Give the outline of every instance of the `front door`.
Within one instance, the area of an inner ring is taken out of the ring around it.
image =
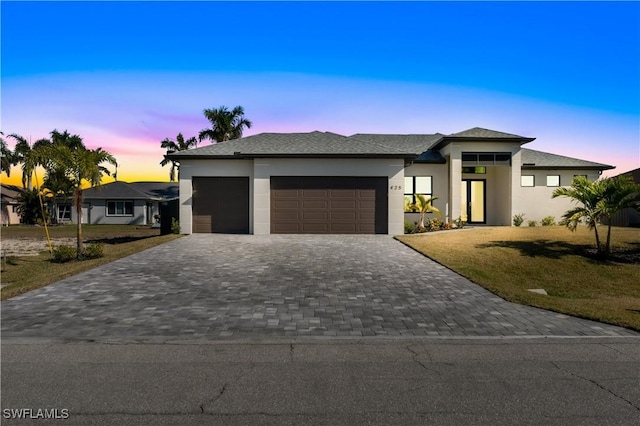
[[[486,180],[470,179],[461,181],[461,216],[462,220],[470,224],[482,224],[486,223]]]

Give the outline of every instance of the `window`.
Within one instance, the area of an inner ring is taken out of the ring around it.
[[[133,201],[107,201],[107,216],[133,216]]]
[[[511,165],[511,153],[475,153],[463,152],[461,156],[463,167],[477,166],[507,165],[505,166]]]
[[[71,207],[73,207],[69,204],[61,204],[59,205],[58,206],[58,218],[57,216],[58,221],[71,221]]]
[[[547,175],[547,181],[546,186],[549,187],[559,187],[560,185],[560,176],[558,175]]]
[[[471,174],[486,174],[486,167],[484,166],[476,166],[474,167],[462,167],[462,173]]]
[[[534,187],[535,185],[535,179],[533,175],[521,175],[521,186],[524,187]]]
[[[411,204],[415,203],[415,194],[420,194],[425,195],[428,197],[432,195],[432,176],[411,176],[405,177],[404,186],[404,190],[405,204]]]

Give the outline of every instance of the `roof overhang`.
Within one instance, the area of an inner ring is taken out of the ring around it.
[[[430,148],[436,150],[441,149],[451,143],[458,142],[474,142],[509,143],[517,143],[520,145],[534,141],[537,138],[517,137],[519,138],[491,137],[483,137],[451,136],[444,136]]]

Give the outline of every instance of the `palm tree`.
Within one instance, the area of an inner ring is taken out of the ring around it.
[[[415,203],[410,203],[409,199],[405,197],[405,211],[418,211],[420,214],[419,221],[417,229],[424,229],[425,227],[424,221],[427,213],[436,213],[439,217],[443,217],[441,211],[432,205],[432,203],[439,198],[437,197],[427,197],[422,194],[415,194]]]
[[[191,148],[197,147],[198,141],[195,137],[191,137],[185,141],[183,136],[180,132],[176,138],[176,142],[166,137],[161,143],[161,148],[166,149],[168,154],[174,152],[187,150]],[[176,177],[176,171],[180,172],[179,171],[179,161],[168,159],[165,155],[165,158],[160,162],[161,166],[164,166],[171,162],[170,179],[172,181],[174,181]]]
[[[607,178],[592,182],[585,177],[579,176],[574,179],[570,187],[557,188],[553,193],[552,198],[563,196],[567,197],[580,204],[564,213],[561,223],[574,232],[578,224],[584,220],[589,230],[594,230],[595,235],[597,256],[606,259],[610,253],[611,218],[619,211],[628,207],[640,211],[640,186],[636,184],[627,176],[620,176],[613,178]],[[598,226],[603,218],[608,222],[608,226],[606,242],[603,247],[598,230]]]
[[[16,144],[14,148],[14,164],[22,164],[22,184],[23,188],[30,189],[32,188],[32,178],[34,171],[37,166],[43,166],[46,161],[46,158],[42,158],[43,164],[35,160],[35,155],[31,153],[33,149],[48,145],[51,143],[48,139],[39,139],[32,145],[22,136],[14,133],[7,136],[15,140]]]
[[[0,137],[0,172],[6,172],[7,176],[10,177],[11,166],[15,164],[15,158],[13,152],[9,149],[7,144],[4,138]],[[0,132],[0,136],[4,136],[4,133]]]
[[[199,141],[206,139],[217,142],[222,142],[242,137],[244,127],[251,128],[252,122],[244,117],[244,110],[242,106],[237,106],[230,111],[225,105],[215,109],[205,109],[203,112],[205,116],[210,122],[212,126],[211,129],[204,129],[199,134]]]
[[[65,144],[55,144],[42,148],[42,154],[48,155],[51,161],[51,165],[56,169],[64,169],[66,176],[71,180],[73,191],[73,201],[76,208],[77,218],[77,257],[81,258],[83,254],[82,227],[82,210],[83,196],[82,185],[86,180],[92,187],[100,184],[103,174],[110,175],[110,171],[101,164],[106,163],[116,166],[116,160],[110,153],[99,148],[92,150],[85,148],[83,144],[77,145],[71,147]]]

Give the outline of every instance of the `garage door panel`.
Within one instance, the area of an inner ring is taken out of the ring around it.
[[[358,226],[354,223],[350,222],[352,223],[332,223],[331,226],[331,233],[337,233],[348,234],[361,233],[359,232],[358,231]]]
[[[279,221],[295,221],[299,220],[302,212],[298,210],[282,210],[279,214]]]
[[[361,211],[357,212],[357,219],[360,221],[375,221],[375,214],[371,212],[365,211]]]
[[[272,223],[272,233],[283,234],[296,234],[301,233],[300,227],[299,227],[298,223],[294,223],[288,222],[290,223]]]
[[[325,222],[323,223],[307,223],[303,222],[301,228],[301,233],[307,233],[312,234],[317,233],[324,234],[329,233],[329,224]]]
[[[271,233],[388,233],[388,189],[386,177],[271,177]],[[290,211],[295,209],[300,213],[297,217]],[[292,201],[297,200],[297,207]]]
[[[330,196],[333,198],[344,198],[353,199],[357,197],[358,193],[358,191],[354,189],[334,189],[330,191]]]
[[[358,200],[357,205],[357,209],[360,210],[370,210],[375,211],[375,204],[376,206],[375,200]]]
[[[279,198],[288,198],[297,199],[299,196],[299,190],[295,189],[291,189],[287,190],[288,189],[281,189],[283,190],[279,190]]]
[[[329,205],[329,201],[327,200],[303,199],[302,202],[302,208],[305,209],[327,209]]]
[[[334,211],[330,212],[330,218],[332,222],[343,221],[348,221],[355,222],[358,218],[358,212],[354,211]],[[372,217],[375,215],[371,215]]]
[[[340,209],[355,210],[357,207],[357,200],[353,199],[331,199],[330,201],[330,205],[332,209]]]
[[[329,218],[329,212],[325,210],[321,211],[314,210],[310,211],[304,210],[301,213],[301,219],[304,221],[327,221]]]
[[[296,199],[295,200],[287,199],[277,199],[272,201],[273,207],[277,209],[292,209],[297,210],[301,208],[301,201]]]
[[[301,192],[301,196],[305,198],[319,198],[324,199],[328,197],[330,191],[329,190],[317,189],[302,189]]]

